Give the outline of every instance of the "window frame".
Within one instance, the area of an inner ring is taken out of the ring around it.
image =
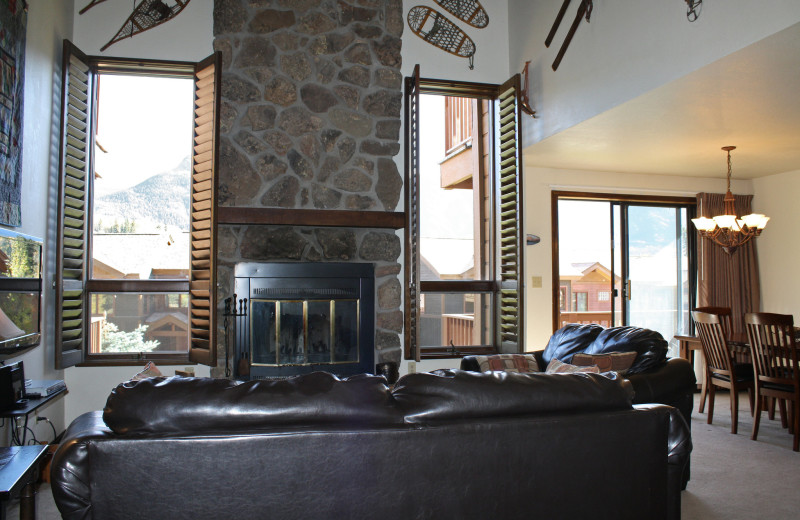
[[[465,355],[521,352],[524,319],[522,262],[523,244],[522,221],[522,165],[520,144],[520,76],[516,75],[502,85],[420,78],[419,66],[415,66],[414,75],[405,79],[406,101],[405,126],[407,133],[405,143],[407,201],[406,208],[406,246],[405,267],[406,273],[405,358],[418,360],[427,359],[458,358]],[[426,281],[420,279],[419,266],[418,164],[419,146],[419,98],[421,94],[468,97],[487,102],[483,112],[473,119],[473,147],[487,147],[482,152],[489,155],[489,170],[484,170],[481,185],[485,184],[487,202],[484,206],[486,214],[474,218],[487,218],[488,249],[487,254],[488,267],[479,280],[448,280]],[[488,294],[492,299],[490,321],[493,325],[492,344],[450,347],[419,345],[420,296],[427,293]],[[513,282],[509,282],[509,274],[506,269],[507,261],[500,259],[500,235],[507,232],[499,223],[508,216],[501,212],[505,182],[500,180],[506,164],[499,161],[513,159],[514,206],[512,218],[516,221],[513,240],[514,254]],[[497,136],[504,129],[513,126],[513,148],[503,147],[504,139]],[[481,134],[481,116],[486,113],[488,124],[486,144]],[[505,118],[500,120],[501,109]],[[503,109],[498,108],[502,99]]]
[[[214,324],[216,263],[214,253],[216,241],[216,159],[218,155],[221,58],[219,51],[198,63],[193,62],[88,56],[64,39],[63,52],[59,198],[58,249],[54,284],[56,288],[56,369],[75,365],[86,366],[139,365],[147,361],[157,361],[162,364],[185,364],[189,363],[216,364],[216,337]],[[94,157],[98,104],[98,73],[183,77],[194,80],[193,125],[192,148],[190,200],[189,279],[121,280],[93,278],[92,256],[94,180]],[[187,329],[188,350],[184,352],[90,353],[91,297],[100,293],[150,294],[154,293],[179,294],[179,302],[185,294],[189,302]],[[76,131],[72,124],[76,115],[83,123],[83,131]]]
[[[680,196],[636,194],[632,193],[621,193],[561,190],[552,190],[551,195],[551,204],[552,272],[551,306],[552,310],[552,328],[554,332],[560,328],[558,302],[560,278],[559,257],[559,230],[558,203],[562,200],[592,200],[623,204],[641,204],[654,206],[685,207],[687,211],[688,221],[695,215],[697,204],[696,198]],[[687,237],[689,278],[690,286],[689,294],[690,302],[690,308],[694,308],[696,297],[698,271],[697,266],[696,234],[689,232]],[[612,272],[614,271],[613,258],[612,260]],[[614,290],[612,281],[612,291]],[[622,296],[613,296],[617,298]]]

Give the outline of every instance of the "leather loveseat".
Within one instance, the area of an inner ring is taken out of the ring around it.
[[[636,327],[617,327],[605,328],[596,324],[567,324],[552,335],[545,349],[526,353],[534,356],[540,369],[544,370],[554,358],[569,364],[576,353],[597,354],[636,351],[637,355],[632,365],[623,376],[630,381],[634,391],[633,404],[656,403],[669,405],[678,408],[690,428],[694,393],[696,389],[696,377],[691,362],[681,358],[667,358],[668,344],[661,334],[653,330]],[[461,363],[461,370],[480,371],[476,356],[465,356]],[[689,463],[687,466],[682,487],[685,488],[689,478]]]
[[[524,518],[675,519],[680,517],[680,474],[692,445],[685,423],[671,406],[631,406],[631,387],[624,379],[596,374],[561,375],[482,373],[449,370],[406,375],[390,390],[383,377],[364,375],[341,380],[322,372],[276,381],[237,382],[202,378],[154,378],[120,384],[110,395],[104,412],[91,412],[78,417],[68,428],[52,463],[51,484],[56,503],[64,519],[201,519],[242,518],[299,519],[453,519]]]

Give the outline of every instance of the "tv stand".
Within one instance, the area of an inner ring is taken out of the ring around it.
[[[65,387],[47,396],[39,398],[33,397],[28,397],[27,402],[23,406],[16,408],[11,408],[0,411],[0,418],[9,418],[13,420],[12,431],[12,439],[17,437],[16,432],[18,428],[18,421],[24,418],[22,437],[16,439],[19,445],[25,445],[27,440],[28,422],[29,414],[37,410],[43,406],[67,393],[68,389]]]

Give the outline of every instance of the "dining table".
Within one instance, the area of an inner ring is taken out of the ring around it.
[[[746,332],[734,332],[728,335],[727,342],[736,363],[752,363],[751,353],[748,336]],[[700,338],[694,335],[675,335],[674,337],[679,345],[679,357],[688,360],[695,367],[695,352],[699,351],[702,358],[702,346]],[[701,368],[702,377],[698,387],[701,393],[701,404],[699,409],[702,412],[705,399],[707,382],[706,380],[707,376],[705,368],[705,362]],[[800,345],[800,327],[795,327],[795,342]]]

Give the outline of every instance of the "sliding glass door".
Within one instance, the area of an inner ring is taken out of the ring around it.
[[[677,334],[688,333],[695,281],[694,257],[687,227],[694,208],[689,200],[624,200],[572,195],[554,196],[555,212],[554,268],[557,273],[558,287],[554,294],[554,327],[558,328],[567,323],[597,323],[604,326],[632,325],[657,330],[669,341]]]

